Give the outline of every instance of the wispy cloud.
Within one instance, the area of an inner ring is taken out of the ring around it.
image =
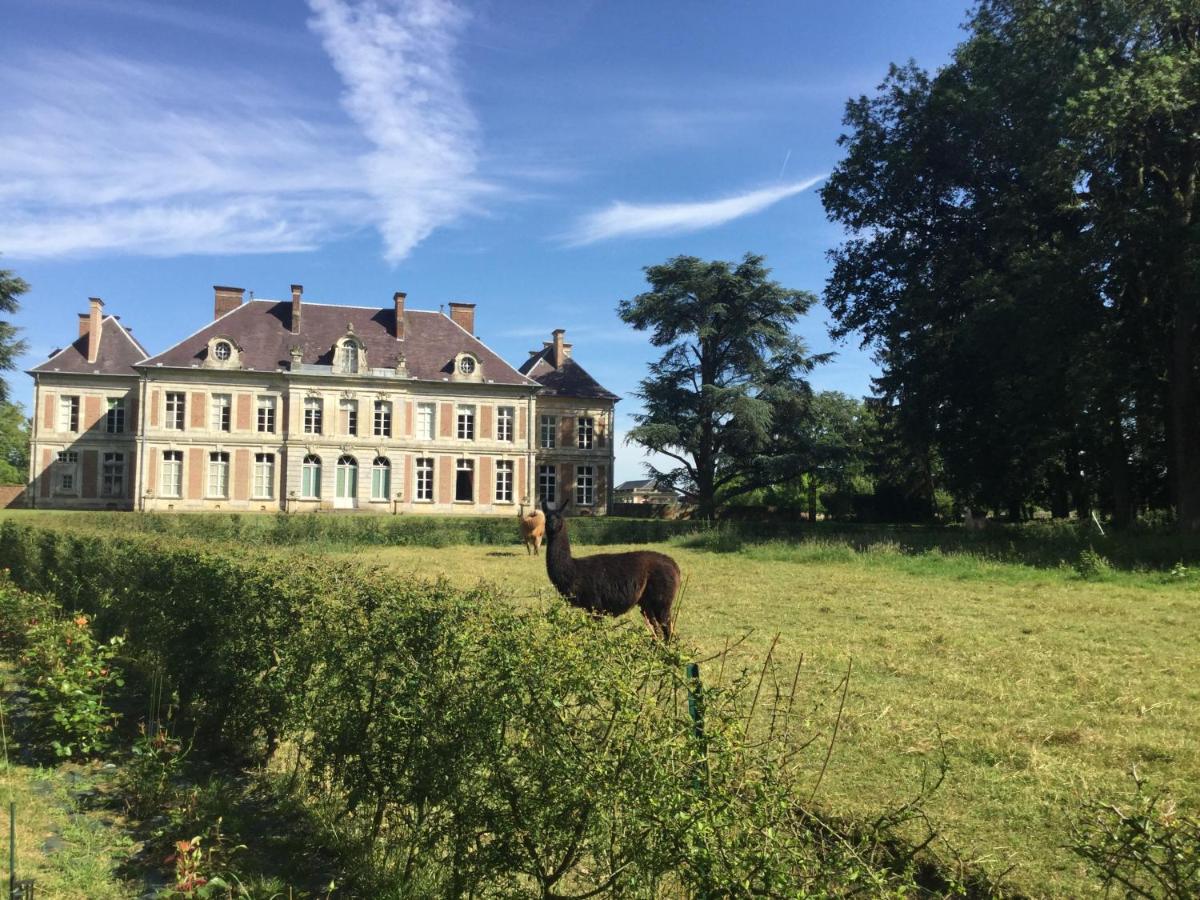
[[[710,201],[661,204],[631,204],[618,201],[606,208],[583,216],[566,239],[569,245],[578,246],[618,237],[661,235],[690,232],[712,227],[761,211],[788,197],[798,194],[825,179],[823,175],[802,181],[754,191]]]
[[[4,72],[3,128],[0,137],[0,232],[6,256],[31,258],[122,252],[145,255],[302,250],[370,219],[364,175],[357,162],[367,147],[354,131],[329,119],[330,110],[312,109],[243,70],[204,75],[192,69],[93,55],[43,53],[23,58]]]
[[[453,221],[469,209],[486,186],[476,178],[478,126],[457,74],[455,53],[458,36],[467,15],[447,0],[369,0],[355,4],[341,0],[308,0],[314,15],[309,24],[320,38],[345,86],[343,106],[375,148],[364,161],[368,188],[378,205],[386,255],[392,262],[400,259],[437,227]]]

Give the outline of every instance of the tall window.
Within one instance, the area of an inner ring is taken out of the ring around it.
[[[102,459],[101,497],[124,497],[125,475],[125,461],[123,453],[113,452],[104,452]]]
[[[304,457],[301,469],[302,473],[301,496],[305,498],[313,499],[321,497],[321,461],[318,456],[310,454]]]
[[[372,467],[371,500],[388,500],[390,495],[390,461],[384,457],[377,457],[373,460]]]
[[[337,460],[336,471],[335,496],[339,498],[350,499],[357,497],[357,482],[358,468],[356,459],[348,455],[343,455]]]
[[[79,417],[80,399],[78,395],[60,396],[59,407],[59,432],[79,432]]]
[[[350,400],[344,399],[339,402],[340,418],[340,422],[342,433],[352,436],[358,436],[358,404],[357,400]]]
[[[497,431],[496,438],[499,441],[510,442],[513,440],[513,431],[514,411],[514,407],[499,407],[497,411]]]
[[[539,444],[541,448],[552,449],[556,447],[556,437],[558,424],[557,417],[543,414],[540,418],[539,435]]]
[[[272,396],[258,396],[257,401],[257,431],[261,433],[276,433],[276,398]]]
[[[275,455],[268,453],[256,453],[254,466],[253,495],[254,499],[268,499],[273,498]]]
[[[160,483],[160,495],[169,498],[178,498],[182,496],[182,485],[183,455],[181,451],[164,451],[163,456]]]
[[[499,460],[496,464],[495,501],[500,502],[513,502],[513,485],[514,465],[512,461]]]
[[[123,433],[125,430],[125,402],[124,398],[107,398],[106,429],[106,433]]]
[[[165,428],[172,430],[184,430],[186,395],[182,392],[166,392],[166,405]],[[217,430],[229,430],[227,428]]]
[[[474,461],[469,459],[458,459],[456,466],[455,500],[463,502],[473,502],[474,498]]]
[[[231,432],[231,420],[232,398],[230,394],[214,394],[211,398],[211,430],[218,432]]]
[[[72,494],[77,492],[78,453],[74,451],[59,451],[56,458],[54,487],[57,493]]]
[[[434,403],[423,402],[417,405],[417,438],[423,440],[433,440],[435,435],[436,415],[436,407]]]
[[[578,417],[577,424],[577,447],[580,449],[592,449],[594,440],[594,418],[590,417]]]
[[[385,437],[391,437],[392,431],[392,404],[387,401],[377,400],[374,404],[373,429],[374,436]]]
[[[557,471],[555,465],[538,465],[537,478],[538,495],[540,499],[548,503],[557,503]]]
[[[418,458],[415,463],[416,485],[416,501],[432,501],[434,497],[434,460],[430,458]]]
[[[322,400],[318,397],[305,398],[304,405],[304,433],[309,434],[322,434]]]
[[[592,466],[577,466],[576,471],[576,493],[575,502],[579,505],[592,505],[594,501],[594,470]]]
[[[347,340],[342,344],[341,355],[341,370],[345,373],[356,374],[359,370],[359,347],[357,343],[352,340]]]
[[[228,452],[210,452],[209,457],[209,462],[207,495],[212,498],[228,498],[230,460]]]
[[[457,408],[457,437],[461,440],[474,440],[474,433],[475,411],[473,406],[462,405]]]

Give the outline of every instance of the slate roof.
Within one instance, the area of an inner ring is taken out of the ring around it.
[[[118,317],[110,315],[102,317],[101,336],[96,363],[89,363],[87,359],[88,335],[82,335],[65,348],[56,351],[45,361],[31,369],[28,373],[60,373],[117,375],[138,376],[135,366],[147,358],[147,353],[140,343],[120,324]]]
[[[212,337],[227,337],[239,347],[242,368],[260,371],[290,370],[292,346],[301,346],[303,366],[332,366],[334,345],[350,328],[367,349],[367,369],[393,369],[399,352],[404,354],[409,375],[420,380],[441,381],[452,373],[454,357],[461,352],[470,352],[478,359],[483,379],[498,384],[532,386],[532,382],[514,369],[510,364],[440,311],[405,310],[405,340],[394,339],[395,308],[359,307],[303,302],[299,335],[290,333],[291,301],[251,300],[213,321],[169,349],[144,361],[144,366],[191,367],[204,361]]]
[[[561,368],[555,369],[550,361],[554,348],[550,346],[531,355],[521,366],[519,371],[539,383],[551,394],[570,397],[603,399],[617,401],[619,396],[602,387],[588,372],[571,357],[566,358]]]
[[[613,490],[622,491],[630,491],[644,489],[653,489],[656,484],[655,478],[626,481],[616,486]]]

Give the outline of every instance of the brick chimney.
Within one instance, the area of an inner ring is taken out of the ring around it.
[[[296,284],[291,284],[291,291],[292,298],[291,303],[290,333],[294,334],[299,334],[301,325],[302,301],[302,295],[303,289],[302,285]]]
[[[555,369],[561,368],[565,361],[566,355],[566,346],[564,343],[565,329],[556,329],[552,332],[553,342],[552,363]]]
[[[236,287],[220,286],[214,285],[214,319],[218,318],[237,308],[243,303],[244,289]]]
[[[78,313],[79,323],[78,336],[81,337],[88,335],[90,324],[90,313]]]
[[[471,335],[474,335],[474,322],[475,308],[476,304],[472,303],[456,302],[450,302],[450,318]]]
[[[102,310],[104,305],[101,298],[89,298],[90,307],[88,333],[88,363],[93,364],[97,361],[100,345],[103,315]]]
[[[405,337],[405,329],[404,314],[405,310],[406,292],[394,292],[394,308],[395,312],[394,333],[394,337],[398,340],[403,340]]]

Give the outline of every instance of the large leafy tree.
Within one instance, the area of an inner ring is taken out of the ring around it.
[[[7,402],[0,402],[0,484],[25,484],[28,474],[30,436],[29,421],[21,405]]]
[[[15,368],[17,358],[26,348],[25,342],[17,337],[17,327],[4,317],[0,322],[0,371],[9,371]],[[10,270],[0,269],[0,314],[7,316],[15,314],[19,307],[18,297],[29,290],[29,285]],[[9,391],[6,380],[0,379],[0,402],[8,401]]]
[[[878,386],[899,433],[939,453],[954,493],[970,503],[1013,510],[1036,498],[1063,512],[1070,498],[1082,510],[1097,496],[1119,521],[1127,520],[1137,499],[1153,503],[1164,462],[1180,521],[1185,528],[1200,529],[1200,319],[1196,281],[1195,180],[1200,171],[1200,69],[1194,1],[1165,0],[982,0],[972,15],[969,35],[947,67],[932,76],[912,66],[893,69],[876,96],[847,104],[845,157],[822,192],[828,213],[851,232],[837,251],[825,298],[843,335],[857,331],[878,350],[883,370]]]
[[[644,269],[651,290],[618,304],[619,316],[637,329],[649,331],[652,344],[663,349],[636,393],[645,405],[627,439],[676,462],[672,468],[650,467],[650,474],[684,494],[704,516],[714,515],[722,504],[764,486],[796,476],[805,466],[806,452],[802,424],[811,390],[804,376],[824,357],[811,356],[791,328],[817,299],[811,293],[786,288],[771,280],[762,256],[747,253],[740,262],[708,261],[684,255]]]

